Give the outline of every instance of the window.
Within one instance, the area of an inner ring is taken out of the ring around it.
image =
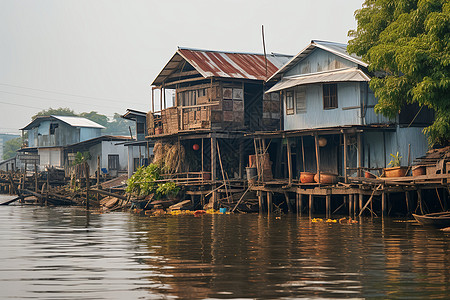
[[[108,157],[108,169],[111,170],[118,170],[119,168],[119,155],[113,154],[109,154]]]
[[[289,115],[294,114],[294,92],[290,91],[288,93],[287,91],[285,96],[286,102],[286,114]]]
[[[337,84],[324,84],[323,87],[323,105],[324,109],[331,109],[338,108],[337,89]]]
[[[296,113],[306,113],[306,93],[304,88],[300,88],[300,89],[296,91],[295,95],[296,101]]]
[[[55,129],[58,128],[59,124],[57,123],[51,123],[50,126],[50,135],[54,135],[55,133]]]
[[[192,106],[197,104],[197,91],[195,90],[191,91],[180,92],[178,95],[179,101],[180,106]]]
[[[145,132],[145,124],[140,122],[137,122],[136,124],[137,130],[137,134],[144,134]]]

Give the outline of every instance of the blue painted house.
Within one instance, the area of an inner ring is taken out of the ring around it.
[[[48,166],[63,167],[65,159],[64,156],[64,147],[92,139],[101,136],[101,131],[104,127],[92,121],[85,118],[72,116],[53,116],[42,116],[35,119],[21,130],[28,132],[28,147],[21,150],[21,152],[38,154],[39,158],[39,165],[44,166]]]
[[[276,161],[276,165],[285,166],[274,170],[278,177],[297,177],[300,171],[318,172],[316,170],[344,175],[351,175],[367,169],[373,171],[387,166],[392,157],[388,154],[398,152],[403,157],[402,165],[412,162],[413,158],[424,155],[428,149],[427,139],[421,131],[433,121],[433,113],[424,109],[420,110],[412,105],[404,108],[394,120],[375,114],[374,110],[377,100],[368,85],[373,75],[367,70],[368,65],[359,58],[347,53],[345,44],[312,40],[311,43],[269,78],[268,83],[276,83],[265,93],[268,99],[272,93],[278,93],[282,99],[284,131],[258,134],[257,138],[262,140],[280,138],[279,147],[272,146],[269,152],[271,159]],[[287,147],[287,151],[282,150]]]

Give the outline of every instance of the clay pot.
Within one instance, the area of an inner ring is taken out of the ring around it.
[[[305,172],[300,172],[300,179],[301,183],[314,183],[314,179],[315,173]]]
[[[320,176],[320,183],[318,174],[315,174],[314,179],[317,183],[328,184],[333,184],[337,183],[337,176],[336,174],[326,173],[322,173],[321,171]]]
[[[386,168],[384,170],[385,177],[402,177],[406,176],[406,173],[408,169],[408,167],[400,166],[396,167]]]
[[[365,178],[375,178],[377,177],[373,174],[367,171],[366,171],[364,175]]]
[[[413,167],[412,168],[412,176],[417,176],[426,175],[426,167],[424,166],[415,166]]]

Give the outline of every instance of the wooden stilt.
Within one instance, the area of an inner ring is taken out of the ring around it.
[[[419,189],[417,189],[418,202],[418,206],[420,209],[421,214],[424,214],[423,208],[422,197],[422,191],[419,187]],[[417,212],[417,207],[416,210]]]
[[[289,196],[287,192],[284,193],[286,203],[288,208],[288,212],[290,213],[293,212],[293,209],[290,202]]]
[[[386,216],[387,215],[387,211],[386,208],[387,210],[386,199],[386,193],[384,189],[384,186],[383,186],[381,202],[382,212],[382,216]]]
[[[326,217],[329,218],[330,218],[331,214],[331,195],[329,194],[327,194],[325,199],[326,205]]]
[[[405,194],[406,209],[407,215],[410,215],[411,213],[411,209],[410,205],[411,207],[410,200],[409,191],[406,191]]]
[[[262,196],[263,192],[261,191],[257,191],[258,200],[259,204],[259,213],[263,213],[263,203]]]
[[[89,166],[87,162],[85,162],[84,167],[85,165],[85,169],[86,185],[86,209],[89,209],[90,204],[89,201],[89,193],[90,185],[89,170]]]
[[[354,200],[354,196],[355,195],[351,194],[349,196],[349,206],[348,204],[349,212],[349,217],[353,216],[352,215],[353,207]]]
[[[300,215],[302,214],[302,194],[298,193],[296,193],[297,207],[297,214]]]
[[[287,138],[287,159],[288,171],[288,175],[289,185],[293,184],[292,183],[292,158],[291,149],[290,140],[291,139]]]
[[[272,205],[272,192],[267,192],[267,211],[269,214],[272,213],[273,208]]]
[[[358,213],[363,209],[364,201],[364,195],[361,193],[359,193],[359,200]]]
[[[344,175],[344,182],[347,183],[348,183],[347,165],[347,145],[347,136],[345,132],[343,132],[343,153]]]
[[[314,214],[313,201],[314,201],[313,196],[311,193],[309,196],[309,215],[311,218],[312,214],[313,212]]]

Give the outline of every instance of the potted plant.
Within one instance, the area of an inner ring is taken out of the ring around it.
[[[390,154],[392,158],[388,165],[388,166],[392,166],[388,168],[384,168],[384,171],[385,177],[401,177],[406,176],[406,173],[409,167],[401,166],[401,160],[402,156],[400,156],[398,150],[395,155],[391,153],[392,154]]]

